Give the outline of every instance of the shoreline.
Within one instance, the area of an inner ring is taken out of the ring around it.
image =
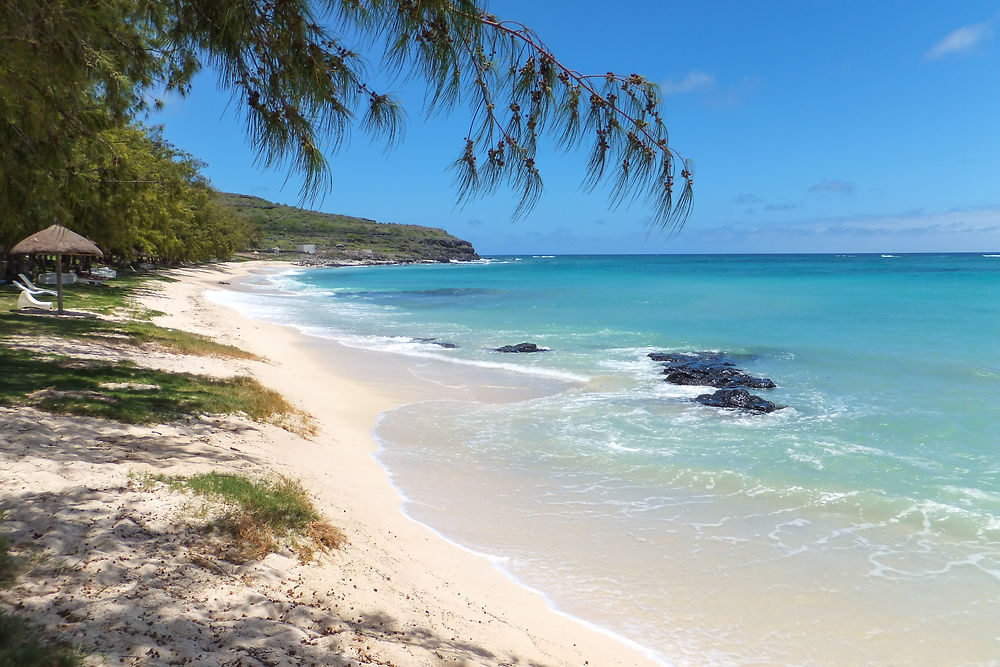
[[[432,625],[461,623],[467,639],[499,659],[506,651],[512,659],[540,661],[544,664],[661,665],[648,649],[603,628],[556,609],[544,594],[522,583],[498,563],[498,558],[469,549],[410,516],[405,507],[406,500],[377,456],[380,446],[372,431],[384,412],[427,399],[433,381],[420,378],[401,383],[397,367],[385,368],[394,354],[356,349],[306,334],[294,328],[250,319],[205,296],[207,290],[247,290],[240,284],[262,272],[275,273],[294,268],[283,262],[249,262],[202,269],[180,269],[169,274],[181,282],[165,284],[160,294],[142,299],[145,306],[167,313],[156,321],[161,325],[190,329],[237,345],[271,360],[271,364],[254,364],[255,377],[316,417],[319,433],[312,441],[336,446],[336,457],[349,452],[349,464],[334,472],[331,459],[301,458],[290,453],[281,462],[291,475],[299,477],[336,525],[346,513],[355,526],[342,526],[354,550],[362,523],[368,523],[366,538],[378,532],[395,539],[367,545],[367,553],[347,557],[351,558],[385,558],[395,571],[391,578],[397,589],[397,614],[414,616]],[[437,581],[437,588],[454,589],[436,600],[436,609],[429,607],[415,614],[405,589],[426,587],[428,581]],[[524,394],[512,398],[502,390],[476,396],[475,391],[437,388],[443,399],[507,401],[524,399]],[[350,407],[331,408],[323,397],[340,397],[351,395]],[[378,384],[388,370],[394,384],[390,390]],[[330,496],[338,496],[340,513],[329,511]],[[476,664],[491,664],[482,653],[474,651]],[[481,616],[486,609],[491,620],[484,624]],[[439,664],[419,661],[407,664]]]

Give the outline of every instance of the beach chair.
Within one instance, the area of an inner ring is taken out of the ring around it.
[[[20,287],[22,287],[22,291],[17,300],[17,309],[34,308],[46,310],[51,310],[53,306],[52,302],[42,301],[36,299],[32,292],[26,290],[22,286],[15,282]]]
[[[30,279],[24,273],[19,273],[18,276],[21,280],[21,285],[17,281],[13,281],[15,284],[26,286],[28,290],[36,294],[47,294],[55,296],[56,292],[40,288],[34,285]]]
[[[42,289],[35,287],[28,287],[14,279],[12,283],[24,293],[32,294],[32,296],[45,295],[57,296],[57,292],[50,290]]]

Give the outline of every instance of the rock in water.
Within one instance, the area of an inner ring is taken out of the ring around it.
[[[679,385],[711,386],[718,388],[731,388],[744,387],[760,389],[775,389],[776,385],[771,379],[755,377],[738,368],[721,353],[700,352],[683,354],[667,353],[651,353],[647,356],[654,361],[663,362],[665,381]]]
[[[776,384],[769,378],[760,378],[752,376],[739,369],[724,366],[700,367],[685,365],[683,366],[669,366],[664,370],[665,380],[673,384],[709,386],[720,388],[727,388],[746,387],[760,389],[768,389],[775,388]]]
[[[494,349],[494,351],[506,353],[529,353],[549,351],[547,348],[541,348],[533,343],[521,343],[514,345],[507,345]]]
[[[696,401],[705,405],[715,407],[740,409],[762,413],[768,413],[781,409],[773,403],[742,389],[721,389],[711,394],[703,394],[696,397]]]

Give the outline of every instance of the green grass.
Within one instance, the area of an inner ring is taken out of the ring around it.
[[[78,285],[68,286],[64,291],[64,307],[68,310],[82,310],[104,314],[125,314],[129,319],[118,321],[95,318],[61,317],[54,315],[27,315],[14,311],[19,291],[13,287],[0,287],[0,338],[12,335],[49,335],[78,339],[113,339],[133,345],[154,344],[174,353],[233,358],[259,359],[254,355],[231,345],[219,343],[200,335],[157,326],[145,320],[160,313],[138,306],[134,298],[150,290],[149,283],[153,281],[174,281],[166,276],[147,276],[124,277],[113,281],[117,287]]]
[[[148,318],[160,313],[141,307],[134,298],[150,291],[149,283],[153,281],[174,282],[175,279],[160,275],[146,274],[121,277],[99,285],[90,285],[82,283],[64,285],[63,292],[64,310],[84,310],[104,314],[108,314],[125,311],[134,317]],[[15,286],[0,287],[0,312],[14,309],[20,292]],[[40,285],[38,286],[55,291],[55,286]],[[55,304],[55,298],[45,295],[42,300],[52,300]]]
[[[239,506],[240,510],[267,524],[277,531],[290,530],[302,530],[311,522],[319,518],[319,514],[308,500],[299,484],[286,479],[275,482],[264,480],[254,480],[242,475],[211,472],[186,478],[184,485],[197,494],[217,497],[232,505]]]
[[[19,570],[18,563],[14,556],[10,555],[11,542],[9,537],[4,535],[0,535],[0,588],[5,588],[10,586],[13,582]]]
[[[157,423],[195,414],[244,413],[254,420],[271,422],[304,436],[315,432],[310,419],[287,403],[282,396],[248,377],[225,379],[144,369],[128,362],[101,363],[16,350],[3,340],[12,337],[50,337],[137,346],[151,344],[174,353],[232,358],[259,359],[255,355],[197,334],[161,327],[135,317],[149,314],[130,305],[130,298],[149,288],[150,281],[165,278],[152,276],[121,278],[121,289],[73,285],[80,307],[99,312],[123,312],[132,319],[110,320],[94,317],[65,317],[4,312],[4,306],[14,307],[17,290],[0,287],[0,405],[26,405],[57,413],[102,417],[129,423]],[[136,386],[153,384],[155,388]]]
[[[295,409],[279,394],[262,386],[254,379],[242,376],[220,379],[185,373],[172,373],[139,367],[128,363],[94,363],[68,358],[41,358],[27,352],[0,347],[0,405],[12,406],[26,405],[57,413],[103,417],[129,423],[156,423],[194,414],[229,413],[245,413],[251,418],[280,424],[296,415]],[[135,385],[155,385],[157,389],[139,389]]]
[[[0,667],[75,667],[83,664],[84,653],[67,645],[46,639],[42,630],[33,624],[14,614],[0,612]]]
[[[0,338],[15,335],[39,336],[46,335],[72,339],[104,341],[110,340],[131,345],[153,344],[173,353],[229,358],[260,359],[256,355],[227,344],[219,343],[204,336],[192,333],[158,326],[149,322],[132,320],[126,321],[107,320],[98,318],[74,318],[53,316],[27,315],[15,312],[3,312],[0,305]]]
[[[180,487],[224,503],[228,510],[217,526],[234,538],[234,549],[227,554],[232,560],[242,561],[261,557],[276,550],[283,540],[290,541],[302,560],[311,560],[316,547],[324,551],[339,548],[345,539],[342,533],[324,520],[299,482],[285,477],[272,480],[253,479],[240,474],[209,472],[190,477],[158,478],[176,488]]]

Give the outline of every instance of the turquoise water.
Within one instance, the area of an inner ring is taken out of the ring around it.
[[[404,405],[383,415],[374,431],[382,446],[378,455],[407,499],[407,513],[466,546],[499,557],[512,575],[548,596],[553,605],[637,642],[665,662],[984,662],[1000,658],[1000,391],[1000,256],[972,255],[630,256],[496,258],[482,263],[301,270],[265,282],[296,296],[225,295],[246,312],[356,345],[460,364],[464,368],[508,368],[525,384],[564,378],[564,391],[510,405],[441,400]],[[649,351],[708,351],[730,352],[746,371],[775,379],[779,388],[754,392],[787,407],[768,416],[705,408],[690,399],[708,389],[666,385]],[[535,355],[502,355],[490,349],[526,340],[552,349]],[[417,338],[433,338],[459,346],[449,350]]]

